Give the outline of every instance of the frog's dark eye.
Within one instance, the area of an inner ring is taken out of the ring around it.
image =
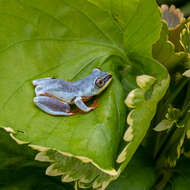
[[[97,87],[101,88],[102,87],[104,86],[104,80],[102,78],[98,78],[95,83]]]

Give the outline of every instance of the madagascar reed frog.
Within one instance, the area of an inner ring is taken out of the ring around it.
[[[45,112],[52,115],[66,115],[64,116],[75,115],[70,110],[70,104],[75,104],[78,108],[84,112],[88,112],[96,108],[93,106],[88,107],[84,102],[88,101],[92,97],[101,93],[110,83],[112,79],[112,75],[107,72],[103,72],[96,68],[92,70],[91,74],[80,80],[74,82],[61,80],[56,78],[44,78],[32,81],[35,88],[35,92],[36,96],[34,99],[34,103],[41,109]]]

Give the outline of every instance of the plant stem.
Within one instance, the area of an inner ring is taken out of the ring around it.
[[[188,87],[185,100],[183,106],[182,115],[183,115],[187,112],[190,107],[190,81],[188,84]]]
[[[158,184],[157,183],[153,189],[156,190],[163,190],[167,184],[170,178],[172,177],[173,173],[171,170],[166,170],[165,169],[164,174],[162,178]]]

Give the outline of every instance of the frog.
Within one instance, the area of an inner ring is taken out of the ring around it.
[[[79,80],[75,81],[66,81],[55,77],[51,77],[38,79],[32,81],[32,83],[35,87],[35,96],[33,100],[36,106],[46,113],[51,115],[64,116],[68,116],[75,115],[75,112],[71,112],[71,105],[74,104],[83,112],[89,112],[93,110],[98,106],[91,105],[89,108],[86,104],[91,98],[99,94],[108,87],[111,82],[113,77],[111,73],[102,71],[98,68],[94,68],[89,75]]]

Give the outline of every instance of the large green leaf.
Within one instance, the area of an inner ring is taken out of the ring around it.
[[[160,15],[157,9],[156,1],[136,0],[132,0],[128,1],[122,0],[117,1],[111,0],[88,0],[92,2],[105,10],[109,11],[113,18],[117,21],[124,33],[123,37],[124,41],[124,45],[127,55],[134,53],[145,55],[151,55],[152,48],[152,44],[156,42],[161,28]]]
[[[0,126],[6,129],[19,144],[25,143],[40,151],[36,156],[36,160],[52,162],[45,173],[51,176],[62,175],[62,181],[75,181],[82,187],[93,184],[94,189],[102,186],[103,190],[111,180],[117,177],[127,164],[136,150],[146,133],[156,109],[156,105],[166,91],[169,80],[166,70],[151,58],[151,46],[158,39],[161,25],[159,12],[155,2],[151,0],[132,0],[122,8],[124,1],[118,1],[118,6],[106,6],[102,8],[98,5],[84,0],[56,0],[52,2],[45,0],[40,1],[36,0],[29,1],[25,0],[16,1],[12,0],[0,0],[0,15],[1,19],[0,42],[0,76],[3,80],[0,80]],[[53,76],[67,80],[77,80],[89,74],[93,68],[97,66],[106,71],[113,72],[113,83],[99,97],[99,108],[87,114],[80,114],[70,117],[57,117],[48,115],[41,111],[33,104],[34,90],[31,81],[38,78]],[[118,159],[122,169],[117,171],[116,162],[125,124],[126,108],[124,104],[125,94],[122,83],[127,92],[137,87],[136,80],[137,75],[143,75],[139,84],[144,97],[132,112],[138,115],[134,120],[134,139],[122,151]],[[157,77],[148,77],[152,83],[143,78],[144,75],[152,75]],[[141,127],[141,116],[144,112],[144,122]],[[120,68],[125,68],[120,76]],[[106,0],[104,5],[110,5]],[[79,172],[75,173],[77,168]]]
[[[41,146],[55,148],[61,151],[87,157],[109,173],[114,167],[114,160],[124,125],[125,112],[125,108],[123,104],[123,95],[121,86],[115,76],[111,86],[101,97],[99,102],[100,106],[94,111],[90,113],[71,117],[56,117],[47,115],[35,107],[32,100],[34,96],[34,89],[31,83],[33,79],[50,76],[54,76],[65,79],[75,80],[83,77],[91,71],[93,67],[104,65],[101,69],[114,72],[114,64],[104,64],[105,59],[116,51],[120,54],[119,45],[119,31],[112,20],[107,14],[94,8],[91,4],[86,3],[86,6],[82,6],[85,1],[74,2],[58,0],[52,4],[45,1],[38,3],[35,1],[11,1],[8,3],[1,2],[3,11],[7,12],[7,14],[2,14],[2,21],[6,23],[2,28],[2,35],[8,35],[2,39],[1,49],[3,48],[1,55],[1,77],[4,77],[0,84],[1,88],[0,98],[1,96],[1,126],[7,127],[11,127],[16,130],[25,131],[22,133],[16,133],[15,136],[19,139]],[[101,17],[105,17],[108,22],[102,22]],[[117,89],[118,96],[117,97],[113,89]],[[120,125],[117,125],[119,119],[121,121]],[[9,33],[4,31],[15,31]],[[112,144],[112,148],[110,150],[110,144]],[[106,30],[113,31],[108,33]],[[8,71],[13,68],[12,72]],[[14,21],[14,25],[10,22]],[[76,8],[81,5],[81,8]]]

